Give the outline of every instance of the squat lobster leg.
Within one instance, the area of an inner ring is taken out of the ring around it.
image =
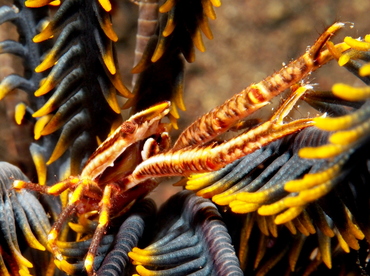
[[[52,186],[50,186],[40,185],[36,183],[32,183],[19,180],[15,180],[13,183],[13,188],[17,190],[26,189],[28,189],[46,194],[57,196],[59,195],[66,190],[74,187],[81,180],[77,177],[70,177],[65,180],[58,183]]]
[[[100,208],[99,216],[98,225],[93,236],[91,244],[90,244],[88,252],[85,259],[84,265],[86,270],[89,275],[93,273],[93,265],[96,252],[106,230],[109,222],[110,214],[110,210],[111,200],[113,185],[109,184],[105,186],[103,196],[100,202],[99,210]]]
[[[58,219],[53,225],[48,235],[48,244],[52,252],[55,257],[59,261],[63,259],[62,255],[56,243],[57,243],[58,236],[61,230],[63,225],[67,219],[69,217],[75,213],[79,203],[85,195],[90,198],[98,200],[102,197],[103,192],[98,186],[96,182],[92,180],[87,178],[83,179],[76,177],[71,177],[66,180],[49,187],[47,186],[42,186],[34,183],[30,183],[18,180],[14,181],[13,185],[13,189],[20,190],[25,188],[51,195],[58,196],[63,192],[68,189],[74,189],[74,190],[67,206],[63,210]]]

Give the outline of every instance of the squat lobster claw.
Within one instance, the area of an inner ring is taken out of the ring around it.
[[[67,218],[78,211],[79,204],[88,201],[97,203],[99,211],[98,226],[95,232],[84,264],[88,274],[92,275],[93,269],[93,262],[97,248],[109,222],[110,214],[113,210],[118,210],[114,204],[114,197],[123,193],[130,188],[117,182],[109,182],[99,181],[102,174],[109,166],[113,166],[114,161],[131,145],[150,136],[163,133],[167,130],[165,124],[160,122],[163,117],[168,114],[170,107],[170,102],[163,102],[138,113],[132,116],[126,121],[98,147],[96,151],[91,155],[81,173],[80,176],[72,176],[52,186],[44,186],[19,180],[15,180],[13,184],[13,189],[20,190],[25,188],[43,193],[57,196],[67,189],[71,189],[73,191],[71,196],[67,205],[63,210],[58,219],[52,226],[48,236],[48,244],[57,261],[65,263],[62,254],[57,245],[57,239],[63,225]]]

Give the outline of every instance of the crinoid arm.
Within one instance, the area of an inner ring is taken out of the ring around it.
[[[23,255],[25,244],[32,251],[35,249],[43,251],[47,250],[47,233],[50,229],[50,225],[48,217],[42,205],[35,195],[31,192],[26,190],[16,193],[11,189],[11,183],[13,178],[17,178],[26,181],[26,177],[17,167],[5,162],[0,162],[0,191],[1,195],[0,204],[0,233],[3,240],[0,247],[0,275],[19,275],[20,272],[26,275],[30,275],[35,261],[38,261],[47,267],[47,255],[42,252],[38,255],[43,257],[38,260],[36,260],[30,255],[26,257]],[[21,239],[16,235],[22,233],[23,238]]]
[[[244,275],[239,266],[239,262],[235,255],[233,246],[230,244],[231,240],[229,235],[220,219],[220,215],[215,205],[208,200],[200,198],[188,191],[182,191],[170,199],[163,207],[160,211],[158,220],[165,222],[166,227],[162,228],[162,233],[156,237],[154,242],[142,249],[135,247],[129,252],[129,256],[133,261],[139,275],[189,275],[193,274],[204,275],[211,275],[216,271],[221,275]],[[181,214],[178,210],[182,210]]]

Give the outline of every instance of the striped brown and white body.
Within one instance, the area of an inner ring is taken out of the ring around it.
[[[293,91],[292,94],[275,113],[272,118],[264,123],[228,141],[218,144],[214,142],[206,145],[195,146],[191,146],[177,150],[173,149],[167,152],[155,155],[139,164],[133,172],[127,179],[128,187],[130,188],[138,183],[152,177],[165,176],[187,176],[193,173],[199,173],[215,171],[227,165],[244,156],[253,152],[270,143],[288,135],[313,125],[312,118],[299,119],[284,124],[284,119],[294,107],[297,102],[306,91],[312,87],[308,86],[303,86]]]
[[[179,149],[194,145],[200,145],[210,141],[217,136],[223,133],[233,126],[238,121],[244,118],[269,103],[269,100],[278,95],[293,85],[298,83],[308,76],[312,72],[332,59],[331,53],[327,50],[323,51],[322,49],[325,44],[334,34],[337,31],[345,25],[342,23],[335,23],[324,32],[307,52],[297,59],[285,66],[279,71],[259,82],[248,87],[208,113],[204,115],[197,120],[186,129],[182,133],[175,144],[173,149]]]

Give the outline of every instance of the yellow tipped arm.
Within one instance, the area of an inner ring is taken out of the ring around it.
[[[15,110],[15,120],[18,125],[20,125],[21,124],[24,117],[26,113],[27,107],[24,103],[20,103],[16,105]]]
[[[55,5],[60,5],[60,1],[46,0],[26,0],[25,2],[25,6],[29,8],[37,8],[42,7],[48,5],[57,6]]]
[[[107,12],[110,12],[112,8],[112,6],[109,0],[99,0],[99,3],[103,9]]]

